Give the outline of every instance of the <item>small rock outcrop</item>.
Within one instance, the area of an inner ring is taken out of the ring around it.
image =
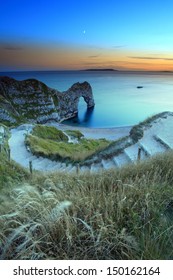
[[[12,78],[6,77],[0,77],[0,122],[5,122],[13,124],[22,122],[45,123],[48,121],[53,120],[59,122],[65,119],[73,117],[77,114],[78,110],[78,106],[79,98],[83,97],[87,104],[88,108],[94,106],[94,101],[91,87],[88,82],[74,84],[71,88],[64,92],[60,92],[56,90],[49,87],[43,83],[35,79],[29,79],[22,81],[18,81]]]

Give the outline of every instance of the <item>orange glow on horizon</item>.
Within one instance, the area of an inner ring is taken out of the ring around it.
[[[1,68],[6,67],[17,69],[38,69],[42,70],[46,69],[75,70],[93,68],[111,68],[119,70],[160,71],[173,71],[173,58],[169,55],[161,57],[155,55],[154,57],[144,52],[138,52],[140,51],[133,52],[127,49],[110,49],[88,48],[66,47],[48,49],[44,48],[25,48],[17,50],[18,49],[5,49],[0,46],[0,64]]]

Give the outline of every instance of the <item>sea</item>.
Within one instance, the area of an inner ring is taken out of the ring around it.
[[[66,121],[63,123],[70,125],[97,128],[105,128],[131,126],[136,124],[153,115],[165,111],[173,111],[173,73],[169,72],[141,72],[119,71],[27,71],[21,72],[1,72],[0,76],[9,76],[18,80],[22,80],[30,78],[34,78],[39,80],[51,87],[61,91],[65,91],[72,86],[73,83],[86,81],[91,84],[95,102],[95,107],[92,109],[88,109],[82,97],[80,99],[78,107],[79,112],[75,118]]]

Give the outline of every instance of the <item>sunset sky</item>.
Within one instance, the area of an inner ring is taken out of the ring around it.
[[[90,68],[112,68],[120,70],[173,70],[173,0],[59,0],[55,1],[51,0],[6,0],[1,2],[0,33],[0,70],[62,70],[74,70]]]

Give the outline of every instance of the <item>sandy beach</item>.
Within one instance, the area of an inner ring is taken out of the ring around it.
[[[131,126],[123,127],[104,128],[95,128],[81,127],[77,127],[66,125],[60,123],[52,122],[51,122],[47,125],[53,126],[63,131],[68,130],[77,130],[81,131],[86,138],[94,139],[98,139],[103,138],[110,140],[115,140],[128,135],[131,128]]]

